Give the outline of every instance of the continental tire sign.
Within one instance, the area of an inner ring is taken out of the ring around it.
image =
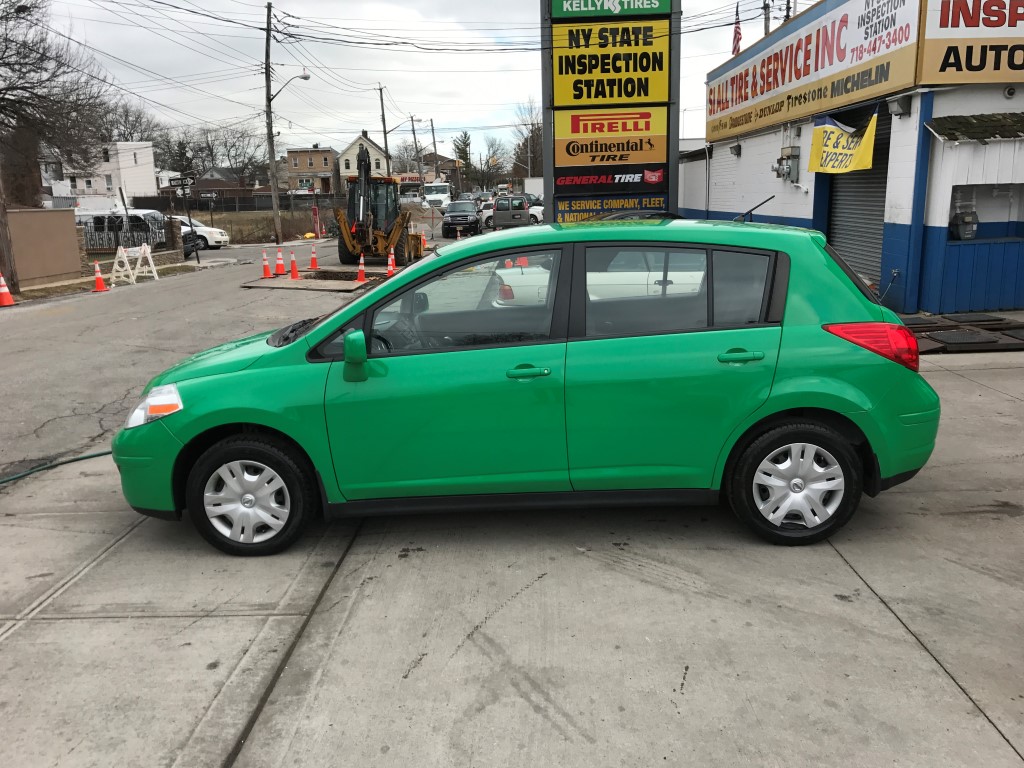
[[[593,110],[564,110],[555,113],[555,166],[606,165],[665,163],[667,155],[667,109],[663,107]]]

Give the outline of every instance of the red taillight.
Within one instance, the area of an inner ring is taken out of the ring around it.
[[[827,324],[823,329],[848,341],[902,365],[916,372],[919,368],[919,355],[917,339],[909,329],[903,325],[878,322]]]
[[[514,300],[515,296],[512,287],[506,283],[502,283],[499,288],[498,293],[499,300]]]
[[[515,262],[515,266],[520,267],[525,267],[529,266],[529,257],[521,256],[516,258]]]

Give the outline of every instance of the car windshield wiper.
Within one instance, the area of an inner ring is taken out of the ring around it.
[[[298,321],[275,332],[268,340],[271,345],[278,347],[285,346],[298,338],[308,329],[320,320],[319,316]]]

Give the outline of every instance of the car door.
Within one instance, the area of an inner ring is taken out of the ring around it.
[[[671,488],[709,488],[719,452],[735,426],[767,399],[773,381],[781,335],[781,302],[771,289],[777,270],[788,267],[788,259],[775,253],[714,247],[647,243],[578,245],[574,261],[572,312],[566,362],[566,424],[571,483],[576,490]],[[610,273],[609,266],[650,270],[651,274]],[[636,285],[657,286],[657,291],[636,291]],[[614,284],[617,274],[623,274],[621,287]]]
[[[370,354],[361,380],[340,361],[332,363],[325,396],[327,427],[339,485],[347,499],[555,491],[570,491],[565,440],[564,385],[569,270],[560,247],[518,251],[503,251],[435,272],[377,304],[363,319]],[[545,301],[507,307],[499,302],[497,269],[508,260],[545,267],[549,284]]]

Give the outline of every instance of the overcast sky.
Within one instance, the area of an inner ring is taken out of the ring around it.
[[[380,144],[381,112],[377,84],[384,86],[385,114],[392,143],[411,138],[409,114],[425,121],[416,126],[419,143],[430,142],[429,119],[433,119],[440,154],[451,154],[451,139],[465,129],[473,136],[473,153],[482,152],[487,134],[509,141],[517,104],[541,99],[540,6],[538,0],[475,3],[402,0],[320,2],[284,0],[274,3],[275,29],[304,36],[301,41],[285,37],[271,45],[276,88],[306,67],[312,79],[294,81],[273,101],[279,149],[316,143],[342,149],[364,128]],[[266,6],[245,0],[52,0],[53,26],[91,49],[113,82],[150,100],[147,105],[165,122],[230,124],[249,121],[262,130],[264,90],[262,68]],[[707,72],[730,57],[735,6],[718,0],[684,0],[680,107],[684,137],[704,136],[704,81]],[[762,36],[761,0],[740,0],[744,49]]]

